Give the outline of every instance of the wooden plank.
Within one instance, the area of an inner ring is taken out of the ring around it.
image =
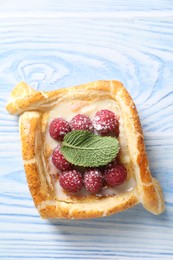
[[[1,2],[0,14],[2,12],[13,13],[26,12],[24,13],[33,12],[46,12],[44,13],[51,12],[53,13],[58,12],[70,12],[70,13],[74,12],[78,13],[83,12],[90,12],[94,11],[98,12],[102,12],[109,11],[107,12],[122,11],[147,11],[145,12],[152,11],[169,11],[173,9],[171,0],[162,1],[164,0],[147,0],[144,2],[133,0],[129,1],[125,0],[110,0],[104,1],[94,0],[66,0],[60,1],[54,0],[44,1],[40,0],[34,1],[26,1],[24,5],[23,0],[6,0]]]

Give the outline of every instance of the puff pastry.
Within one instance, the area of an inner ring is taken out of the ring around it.
[[[164,208],[164,202],[161,188],[157,180],[151,176],[150,170],[144,143],[144,139],[140,122],[137,111],[132,99],[120,81],[98,81],[69,88],[46,92],[36,91],[25,83],[21,82],[12,90],[10,99],[6,107],[9,112],[14,115],[19,115],[19,121],[22,149],[22,154],[28,185],[36,207],[43,218],[73,218],[77,219],[84,218],[92,218],[106,216],[128,209],[139,203],[141,203],[145,209],[155,214],[159,214],[163,212]],[[55,114],[63,113],[64,115],[68,114],[68,104],[73,104],[73,113],[81,108],[89,112],[98,107],[113,106],[119,111],[120,120],[120,145],[122,149],[120,157],[127,168],[130,176],[128,179],[129,183],[125,188],[112,195],[97,197],[95,195],[87,196],[67,196],[57,191],[58,187],[54,186],[51,175],[49,173],[50,169],[48,159],[51,149],[51,142],[47,136],[47,126],[51,116],[52,119]]]

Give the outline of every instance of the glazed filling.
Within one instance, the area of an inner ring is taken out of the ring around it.
[[[115,100],[108,98],[103,98],[90,101],[76,100],[60,100],[52,110],[46,115],[47,123],[45,133],[45,154],[48,159],[47,162],[47,166],[55,191],[57,199],[62,200],[79,197],[87,198],[95,196],[99,198],[121,194],[133,190],[136,184],[133,174],[133,168],[130,160],[124,128],[120,110]],[[109,162],[105,165],[94,167],[86,167],[77,165],[69,162],[62,152],[61,149],[62,143],[66,135],[75,131],[87,131],[93,134],[94,138],[98,136],[104,137],[109,136],[118,140],[120,149],[118,154]]]

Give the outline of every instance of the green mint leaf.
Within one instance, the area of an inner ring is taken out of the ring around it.
[[[78,130],[70,132],[66,135],[63,142],[62,141],[61,151],[65,158],[71,163],[78,166],[89,167],[96,167],[106,165],[114,159],[117,155],[119,151],[119,144],[116,138],[110,137],[102,137],[94,134],[88,131]]]

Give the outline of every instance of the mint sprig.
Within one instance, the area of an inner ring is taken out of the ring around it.
[[[119,151],[119,144],[116,138],[110,137],[102,137],[94,134],[88,131],[78,130],[71,132],[67,134],[66,135],[63,142],[62,141],[61,151],[65,158],[71,163],[77,166],[90,167],[96,167],[106,165],[114,159],[117,155]]]

